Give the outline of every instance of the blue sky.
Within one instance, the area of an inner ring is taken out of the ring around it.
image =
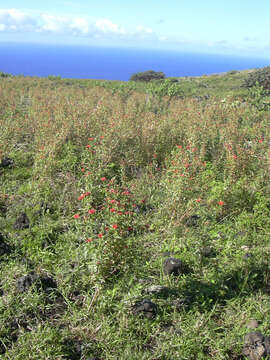
[[[26,42],[89,45],[167,49],[198,52],[228,54],[270,58],[270,29],[269,22],[270,0],[247,1],[243,0],[195,0],[191,1],[183,0],[84,0],[0,0],[0,41],[11,42]]]

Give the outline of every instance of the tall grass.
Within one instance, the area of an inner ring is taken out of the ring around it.
[[[239,95],[239,88],[225,96],[211,96],[207,101],[188,96],[184,98],[150,95],[146,87],[93,82],[14,77],[0,79],[0,157],[13,159],[13,164],[1,167],[0,214],[1,233],[12,251],[1,256],[1,283],[0,334],[2,359],[85,359],[90,356],[102,359],[240,359],[248,321],[254,317],[259,321],[259,331],[269,334],[269,267],[267,261],[269,250],[269,203],[270,115]],[[16,287],[17,279],[32,272],[55,279],[58,288],[49,293],[35,285],[20,294]],[[151,320],[131,315],[132,304],[148,296],[158,305],[158,316]],[[184,270],[180,277],[165,276],[163,270],[164,255],[182,259]],[[168,296],[147,295],[147,287],[154,284],[169,287]],[[23,211],[30,218],[30,227],[22,230],[14,228],[15,221]],[[193,82],[207,81],[212,92],[217,86],[216,82],[202,78]],[[223,91],[225,81],[218,80]]]

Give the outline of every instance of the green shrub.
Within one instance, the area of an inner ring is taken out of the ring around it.
[[[0,77],[3,78],[11,77],[12,75],[8,73],[2,72],[0,72]]]
[[[152,70],[148,70],[148,71],[136,73],[131,76],[130,80],[133,81],[141,81],[148,82],[152,80],[156,80],[165,79],[165,74],[162,72],[157,72]]]
[[[56,80],[61,80],[61,76],[59,74],[58,76],[54,75],[50,75],[49,74],[48,79],[53,81]]]

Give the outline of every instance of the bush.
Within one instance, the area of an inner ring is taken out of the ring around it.
[[[162,72],[156,72],[152,70],[148,70],[148,71],[136,73],[131,76],[130,80],[133,81],[141,81],[148,82],[152,80],[156,80],[165,79],[165,74]]]
[[[61,76],[59,75],[55,76],[57,75],[48,75],[48,79],[53,81],[57,80],[61,80]]]
[[[2,72],[0,72],[0,77],[3,78],[11,77],[12,75],[8,73]]]
[[[270,92],[270,66],[266,67],[261,69],[259,69],[252,73],[251,72],[246,80],[245,78],[244,87],[250,88],[256,85],[262,86],[264,88],[262,89],[269,90]]]

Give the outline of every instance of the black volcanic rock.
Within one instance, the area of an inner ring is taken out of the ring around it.
[[[32,272],[27,275],[21,277],[17,279],[16,286],[17,291],[20,292],[25,292],[29,290],[29,289],[33,284],[33,283],[37,281],[38,277],[34,272]]]
[[[0,256],[3,256],[5,254],[9,254],[11,252],[11,248],[10,247],[4,240],[4,238],[2,234],[0,232]]]
[[[253,360],[259,360],[263,357],[267,355],[270,355],[270,338],[265,336],[258,331],[256,331],[247,334],[244,339],[243,355],[247,356],[248,359]]]
[[[152,303],[150,300],[144,299],[144,300],[137,302],[133,305],[132,310],[133,315],[140,315],[149,319],[153,318],[156,316],[157,312],[157,308],[156,304]]]
[[[4,167],[2,168],[8,167],[14,164],[14,160],[10,158],[6,157],[4,158],[3,158],[0,164],[0,167]]]
[[[24,212],[22,213],[18,216],[14,225],[14,229],[22,230],[23,229],[29,228],[30,224],[29,220],[26,213]]]
[[[181,260],[176,258],[171,257],[166,259],[165,258],[163,265],[163,270],[165,275],[172,275],[170,274],[176,275],[176,276],[181,274],[183,266]]]

